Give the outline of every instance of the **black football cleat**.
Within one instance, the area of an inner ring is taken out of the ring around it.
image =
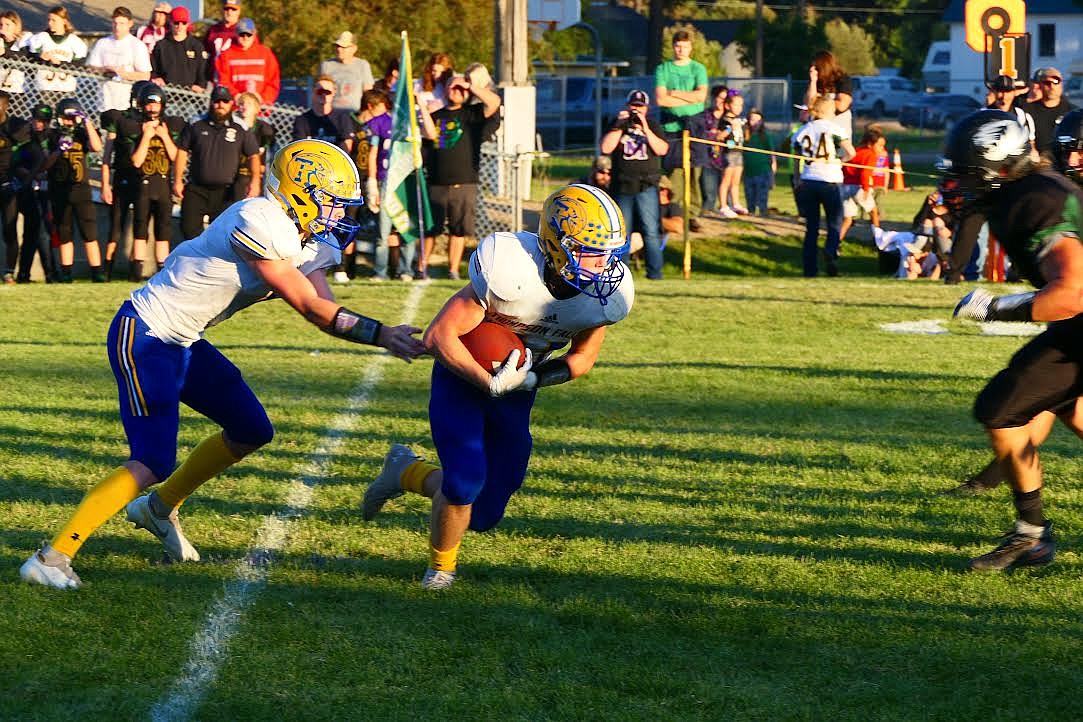
[[[1027,536],[1014,529],[1007,532],[998,546],[990,552],[975,558],[969,562],[969,570],[978,572],[995,571],[1008,571],[1018,567],[1029,566],[1043,566],[1053,561],[1055,554],[1055,545],[1052,535],[1052,522],[1047,522],[1044,529],[1039,537]]]

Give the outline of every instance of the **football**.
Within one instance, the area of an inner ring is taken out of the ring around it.
[[[521,368],[525,360],[525,347],[521,338],[508,328],[500,324],[488,321],[484,321],[474,329],[459,338],[477,362],[486,369],[495,374],[504,363],[512,351],[517,349],[520,353],[520,359],[517,368]]]

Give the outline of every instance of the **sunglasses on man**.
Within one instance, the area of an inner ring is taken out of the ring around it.
[[[1062,84],[1062,79],[1058,77],[1050,77],[1048,78],[1044,78],[1041,82],[1042,85],[1050,86],[1054,86]]]

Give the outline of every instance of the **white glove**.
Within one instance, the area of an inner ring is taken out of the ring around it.
[[[995,298],[994,295],[984,289],[978,288],[963,297],[956,306],[953,313],[953,318],[971,319],[982,322],[990,320],[990,307]]]
[[[489,385],[489,391],[492,397],[500,397],[512,391],[520,390],[524,391],[532,389],[536,384],[536,375],[530,371],[532,364],[532,353],[528,347],[525,352],[525,360],[521,368],[516,368],[520,357],[520,353],[517,348],[511,352],[507,359],[498,371],[491,379]]]

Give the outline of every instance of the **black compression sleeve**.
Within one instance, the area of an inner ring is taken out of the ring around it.
[[[340,306],[327,332],[335,336],[352,342],[373,345],[378,345],[378,341],[382,324],[378,321],[353,312]]]
[[[556,385],[567,382],[571,380],[571,371],[564,357],[548,360],[536,366],[532,370],[537,378],[537,387]]]

